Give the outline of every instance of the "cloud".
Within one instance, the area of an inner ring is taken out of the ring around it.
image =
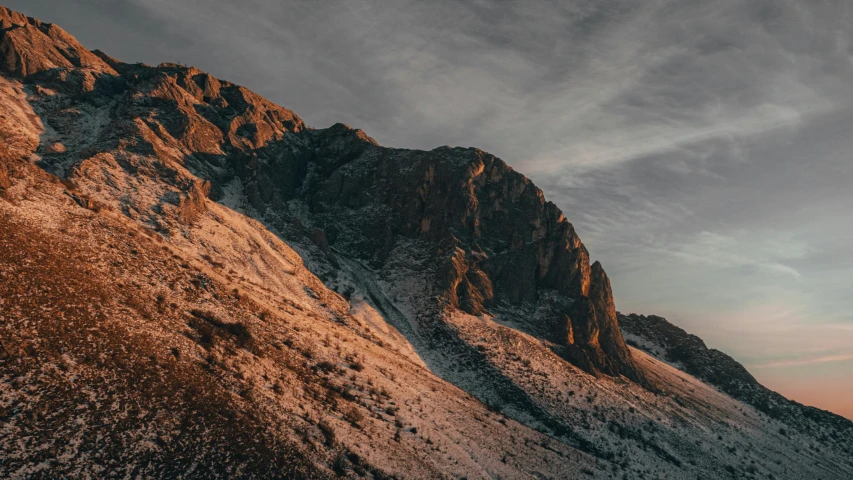
[[[730,141],[795,127],[811,116],[848,105],[844,76],[850,76],[849,39],[837,9],[801,9],[798,2],[784,1],[771,5],[741,0],[671,2],[662,0],[638,2],[608,0],[541,3],[519,2],[430,2],[396,1],[391,5],[364,0],[305,3],[256,0],[241,3],[192,0],[88,0],[75,17],[85,19],[88,11],[96,12],[106,27],[130,26],[129,33],[139,37],[110,43],[115,56],[148,48],[145,59],[158,55],[194,64],[244,84],[296,110],[313,125],[323,126],[343,120],[361,127],[385,144],[429,149],[444,144],[477,145],[530,172],[552,173],[567,168],[600,168],[672,151],[688,156],[698,144],[717,139]],[[28,0],[23,7],[55,14],[48,0]]]
[[[830,355],[812,358],[808,358],[774,361],[762,364],[750,365],[749,368],[754,369],[785,368],[789,367],[810,365],[823,363],[827,363],[853,361],[853,354],[840,354],[836,355]]]
[[[767,270],[772,273],[791,277],[799,281],[803,277],[796,269],[786,265],[777,259],[781,256],[792,258],[798,258],[805,255],[807,251],[805,246],[788,245],[776,243],[784,249],[778,252],[771,243],[746,242],[738,238],[741,235],[723,235],[718,233],[703,231],[698,234],[692,242],[681,244],[671,251],[672,255],[680,258],[691,264],[703,264],[711,268],[726,269],[741,269],[745,267],[754,267]]]

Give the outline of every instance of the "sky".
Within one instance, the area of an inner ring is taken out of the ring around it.
[[[791,398],[853,418],[853,144],[853,2],[840,1],[764,0],[704,0],[474,1],[345,1],[297,2],[269,0],[3,0],[6,6],[61,26],[90,48],[99,48],[122,61],[155,64],[167,61],[185,63],[245,86],[290,109],[316,129],[342,122],[361,129],[385,146],[430,149],[443,145],[474,146],[495,154],[532,179],[565,213],[592,254],[609,271],[619,311],[661,315],[739,360],[765,385]]]

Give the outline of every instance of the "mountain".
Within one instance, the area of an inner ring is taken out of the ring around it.
[[[709,349],[701,339],[670,323],[664,318],[652,315],[648,316],[633,314],[625,315],[617,313],[619,324],[629,344],[641,349],[659,359],[669,363],[729,395],[754,407],[759,411],[790,426],[797,431],[805,432],[826,442],[835,442],[839,448],[853,451],[853,431],[849,420],[817,408],[802,405],[764,387],[736,360],[719,350]]]
[[[58,27],[0,8],[0,416],[0,476],[15,478],[93,477],[477,478],[850,478],[851,423],[825,412],[791,421],[728,389],[714,377],[627,345],[640,334],[618,318],[607,274],[590,256],[565,216],[530,181],[496,157],[476,149],[443,147],[428,152],[383,147],[361,131],[341,124],[312,130],[294,113],[241,87],[186,66],[128,64],[84,47]]]

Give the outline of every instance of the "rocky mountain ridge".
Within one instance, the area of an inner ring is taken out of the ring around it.
[[[716,349],[709,349],[699,337],[688,333],[659,316],[617,313],[619,324],[629,343],[660,359],[676,365],[682,370],[736,398],[753,406],[760,411],[789,425],[799,431],[806,431],[819,437],[839,439],[848,449],[853,448],[853,422],[834,414],[790,400],[760,384],[743,366],[730,356]]]
[[[569,358],[584,369],[641,380],[617,327],[609,281],[600,265],[590,267],[589,255],[571,225],[553,203],[545,201],[541,191],[499,159],[475,149],[443,148],[426,153],[380,147],[364,133],[339,124],[324,130],[307,131],[296,114],[266,101],[245,89],[223,82],[192,68],[166,64],[155,67],[123,64],[101,53],[91,54],[58,27],[6,13],[1,44],[7,53],[3,70],[9,75],[25,78],[43,92],[60,92],[60,97],[78,99],[88,108],[111,104],[109,116],[95,131],[84,131],[90,125],[69,118],[70,110],[52,94],[42,95],[38,106],[52,128],[79,128],[75,136],[97,138],[87,145],[49,145],[40,152],[47,168],[70,179],[98,166],[104,154],[118,148],[124,153],[170,158],[213,185],[213,199],[225,184],[238,178],[253,209],[265,218],[287,216],[286,203],[297,198],[306,205],[332,248],[381,267],[398,238],[425,240],[441,265],[436,273],[437,294],[451,306],[477,315],[493,304],[539,302],[543,291],[554,291],[558,301],[543,301],[539,309],[550,313],[533,328],[563,348]],[[184,220],[192,219],[199,196],[209,194],[207,185],[184,181],[178,188],[184,191],[177,205]],[[26,30],[28,41],[20,41],[14,31]],[[80,83],[68,81],[68,76],[81,75]]]
[[[304,477],[433,478],[718,478],[722,476],[846,478],[853,466],[839,439],[821,439],[816,431],[779,433],[787,424],[624,344],[607,275],[590,257],[564,215],[531,182],[498,158],[476,149],[442,147],[428,152],[383,148],[362,132],[340,124],[318,130],[307,128],[297,115],[245,89],[186,66],[127,64],[83,47],[62,30],[0,7],[0,277],[0,342],[0,454],[0,475],[14,478],[72,476]]]

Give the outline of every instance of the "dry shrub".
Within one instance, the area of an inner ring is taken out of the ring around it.
[[[358,428],[363,428],[364,415],[356,406],[352,406],[343,412],[343,416],[346,421],[350,423],[354,426]]]
[[[218,318],[214,313],[197,309],[194,309],[189,312],[194,317],[188,324],[199,333],[200,337],[199,343],[206,348],[212,347],[214,342],[214,337],[218,337],[224,339],[233,339],[238,346],[257,354],[259,353],[249,329],[243,324],[239,322],[225,322]]]

